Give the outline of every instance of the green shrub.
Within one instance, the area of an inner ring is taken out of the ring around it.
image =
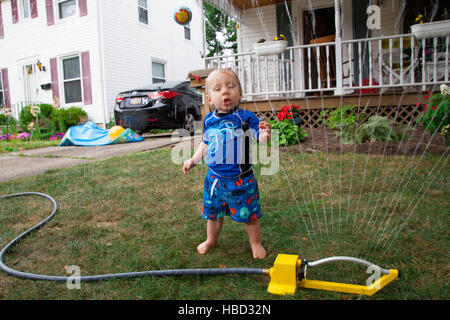
[[[416,121],[422,123],[425,130],[428,130],[432,135],[436,132],[443,132],[447,146],[450,141],[450,137],[448,131],[448,127],[450,123],[450,97],[447,91],[441,89],[441,93],[429,95],[425,104],[422,112],[418,117]]]
[[[40,104],[41,115],[47,118],[51,118],[51,114],[52,114],[54,108],[53,107],[51,104]]]
[[[0,125],[6,125],[15,126],[17,123],[16,119],[12,116],[10,115],[0,114]]]
[[[52,135],[56,133],[56,128],[55,126],[49,118],[41,116],[39,116],[38,119],[38,125],[40,137],[41,138],[37,140],[44,140],[49,139]]]
[[[71,107],[66,109],[64,108],[53,109],[52,115],[51,116],[51,120],[58,132],[65,132],[69,128],[78,124],[82,118],[87,117],[87,113],[80,107]]]
[[[36,120],[36,118],[35,116],[31,114],[31,106],[29,105],[27,106],[26,106],[20,111],[19,118],[19,123],[23,130],[26,131],[28,125],[32,122]]]
[[[395,128],[392,120],[387,118],[388,117],[374,115],[369,118],[366,123],[360,124],[341,123],[336,126],[336,136],[341,139],[342,144],[348,144],[361,143],[365,141],[375,142],[376,141],[400,141],[402,135],[400,132],[405,129],[403,127]]]
[[[351,112],[356,108],[355,104],[354,106],[344,106],[332,111],[328,110],[325,110],[319,113],[321,117],[318,122],[327,125],[331,129],[336,129],[339,127],[355,124],[356,120],[356,116]]]
[[[39,121],[39,132],[35,132],[34,136],[38,135],[39,137],[43,139],[52,135],[57,132],[66,132],[67,129],[78,124],[82,118],[87,118],[87,113],[80,107],[61,108],[55,109],[49,104],[40,104],[40,112],[38,117]],[[36,122],[36,117],[31,112],[31,105],[23,107],[19,115],[19,123],[23,131],[28,131],[28,125],[32,122]]]
[[[401,136],[406,137],[405,132],[409,128],[405,126],[395,126],[393,121],[387,117],[374,115],[369,118],[366,123],[359,123],[357,117],[352,112],[356,106],[344,106],[332,111],[326,110],[320,113],[321,117],[319,121],[330,128],[336,130],[336,137],[340,139],[342,144],[350,144],[361,143],[365,141],[397,141],[401,140]],[[359,118],[364,118],[365,113],[365,109],[360,113]]]
[[[285,146],[299,143],[299,142],[304,140],[308,135],[305,130],[296,125],[290,120],[287,119],[282,121],[271,120],[267,121],[270,123],[272,130],[279,130],[279,146]]]

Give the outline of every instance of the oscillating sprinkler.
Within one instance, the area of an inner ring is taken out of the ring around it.
[[[272,278],[268,288],[268,292],[280,295],[295,294],[298,288],[305,288],[356,294],[371,296],[399,276],[399,271],[395,269],[388,270],[379,267],[365,260],[352,257],[340,256],[326,258],[309,263],[306,259],[302,259],[297,255],[279,254],[276,259],[273,267],[264,272]],[[364,265],[383,275],[375,281],[369,286],[323,281],[306,279],[307,267],[313,267],[332,262],[343,262],[352,262]]]

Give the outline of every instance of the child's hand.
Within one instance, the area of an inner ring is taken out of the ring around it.
[[[193,159],[192,158],[190,159],[185,161],[183,167],[183,172],[184,174],[188,174],[191,168],[192,168],[196,165]]]
[[[271,137],[271,126],[268,122],[264,121],[261,121],[259,124],[260,138],[260,142],[267,142]]]

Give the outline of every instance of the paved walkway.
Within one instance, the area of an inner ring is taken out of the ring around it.
[[[179,141],[166,134],[167,135],[145,136],[144,140],[140,142],[90,147],[73,146],[59,147],[48,147],[22,151],[5,155],[0,155],[0,182],[41,174],[49,170],[63,168],[81,164],[93,162],[97,160],[128,154],[152,150],[179,143]],[[196,136],[195,139],[201,139],[201,136]]]

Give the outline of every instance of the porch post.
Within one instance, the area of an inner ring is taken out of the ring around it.
[[[336,30],[335,39],[335,52],[336,58],[335,56],[336,66],[336,89],[334,92],[335,95],[343,95],[343,86],[342,71],[343,73],[342,64],[342,42],[341,19],[341,0],[335,0],[335,32]]]

